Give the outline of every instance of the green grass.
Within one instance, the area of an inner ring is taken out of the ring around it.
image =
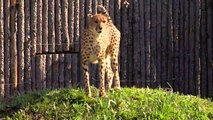
[[[142,119],[155,120],[153,119],[162,120],[183,120],[188,119],[193,120],[197,119],[204,120],[213,119],[213,104],[210,100],[202,99],[198,97],[192,96],[186,96],[175,93],[167,92],[161,89],[154,89],[156,90],[145,88],[147,89],[131,88],[124,88],[120,91],[112,90],[108,93],[108,98],[102,98],[98,97],[98,90],[93,87],[92,90],[94,96],[91,98],[86,97],[83,89],[67,89],[48,91],[35,92],[24,95],[20,95],[14,98],[12,102],[6,106],[0,103],[0,118],[5,119],[16,119],[20,120],[35,119],[73,119],[78,120],[87,119],[91,120],[98,119],[102,120],[125,119]]]

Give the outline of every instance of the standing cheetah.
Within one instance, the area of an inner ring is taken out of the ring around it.
[[[103,97],[106,96],[105,83],[105,74],[106,72],[107,82],[106,89],[110,89],[112,84],[112,80],[114,77],[114,82],[115,88],[120,89],[120,81],[118,69],[118,60],[120,41],[120,32],[113,24],[109,19],[110,17],[105,14],[99,13],[98,13],[94,15],[88,14],[88,26],[85,28],[83,36],[81,42],[81,51],[82,63],[84,82],[87,96],[91,97],[91,92],[89,78],[89,63],[94,63],[92,64],[98,63],[99,69],[100,80],[99,91],[99,95]]]

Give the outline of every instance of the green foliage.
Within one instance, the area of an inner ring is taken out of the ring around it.
[[[31,119],[73,119],[77,120],[88,119],[99,119],[103,120],[114,119],[141,119],[145,118],[149,120],[155,119],[162,120],[171,120],[194,119],[202,119],[204,120],[213,119],[213,103],[208,100],[193,96],[188,96],[180,95],[176,93],[167,92],[161,89],[156,90],[145,88],[147,89],[131,88],[124,88],[120,91],[114,90],[108,91],[108,98],[102,98],[98,97],[98,90],[92,86],[93,97],[89,98],[85,95],[84,90],[79,88],[77,89],[65,89],[59,90],[38,92],[30,93],[26,95],[21,95],[15,98],[14,97],[14,102],[9,107],[19,107],[12,115],[7,115],[3,117],[6,119],[16,119],[20,120]]]

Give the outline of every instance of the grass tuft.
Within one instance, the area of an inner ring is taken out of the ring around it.
[[[0,103],[0,118],[11,120],[14,119],[55,119],[75,119],[79,120],[86,119],[105,119],[103,120],[112,119],[144,119],[142,118],[150,119],[171,120],[194,119],[202,119],[204,120],[213,119],[213,104],[210,100],[202,99],[198,97],[187,95],[182,95],[175,93],[167,92],[161,89],[154,89],[124,88],[120,91],[114,90],[108,91],[108,98],[102,98],[98,97],[98,90],[92,86],[93,97],[89,98],[85,95],[84,90],[80,88],[76,89],[65,89],[49,91],[49,90],[37,92],[33,92],[26,95],[20,95],[14,98],[13,102],[6,106]],[[9,109],[13,110],[10,114],[6,114],[7,112],[2,112]],[[13,108],[17,108],[14,111]]]

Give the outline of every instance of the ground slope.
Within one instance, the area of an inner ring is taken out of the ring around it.
[[[208,100],[197,97],[180,95],[177,93],[168,92],[161,89],[154,90],[148,88],[144,89],[134,88],[124,88],[120,91],[112,90],[108,93],[108,98],[99,98],[97,89],[93,87],[92,91],[94,95],[92,99],[85,96],[83,89],[78,88],[76,89],[65,89],[49,91],[45,91],[30,93],[26,95],[22,95],[15,97],[9,105],[5,106],[0,104],[0,118],[5,119],[46,119],[80,119],[78,120],[87,119],[103,119],[107,120],[118,119],[140,119],[144,118],[149,119],[175,120],[192,119],[202,119],[204,120],[213,119],[213,102]]]

